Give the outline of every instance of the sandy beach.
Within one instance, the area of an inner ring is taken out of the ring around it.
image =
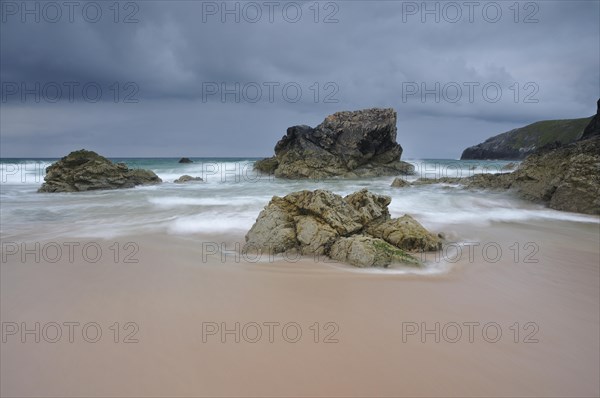
[[[0,1],[0,398],[391,397],[600,398],[600,0],[512,1],[171,1]]]
[[[77,247],[71,264],[66,251],[55,264],[44,260],[56,258],[48,245],[38,264],[31,253],[24,263],[19,254],[7,255],[1,265],[2,363],[2,396],[456,396],[599,396],[600,306],[599,225],[539,221],[520,224],[496,223],[487,228],[456,225],[452,233],[475,238],[482,245],[492,242],[503,250],[496,262],[487,261],[476,246],[471,262],[466,251],[459,259],[454,255],[449,271],[431,275],[400,274],[393,270],[365,271],[342,265],[315,261],[311,258],[255,262],[229,253],[224,263],[204,242],[226,243],[228,249],[243,236],[181,237],[166,235],[129,236],[110,241],[67,239],[53,242],[62,245],[66,242],[96,243],[104,251],[96,263],[83,260]],[[128,258],[138,263],[124,263],[126,255],[134,252],[126,243],[133,242],[139,250]],[[517,259],[509,247],[516,242],[522,247]],[[522,249],[528,241],[539,246],[537,252]],[[94,249],[88,249],[88,259],[95,259]],[[117,257],[111,245],[122,248]],[[497,260],[490,249],[487,260]]]

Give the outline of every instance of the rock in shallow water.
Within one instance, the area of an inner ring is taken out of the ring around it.
[[[46,174],[43,185],[39,188],[38,192],[72,192],[129,188],[139,185],[153,185],[163,181],[152,171],[141,169],[130,169],[123,163],[114,163],[92,151],[82,150],[72,152],[46,168]]]
[[[412,265],[421,265],[420,261],[404,251],[419,251],[438,250],[442,241],[436,236],[430,233],[411,217],[406,215],[399,219],[392,219],[388,209],[391,199],[386,196],[374,194],[365,189],[343,197],[326,190],[302,191],[292,193],[282,198],[274,197],[260,214],[255,223],[246,235],[245,251],[265,251],[270,253],[299,252],[305,255],[327,255],[334,259],[360,267],[371,266],[387,266],[393,263],[402,263]]]
[[[341,262],[345,262],[358,267],[386,267],[393,263],[401,263],[411,265],[420,266],[421,264],[419,260],[394,246],[380,239],[362,235],[353,235],[355,236],[341,238],[336,241],[329,252],[329,256],[333,259]]]
[[[545,153],[533,154],[526,159],[516,172],[511,174],[511,188],[517,190],[522,197],[532,200],[546,202],[550,208],[560,210],[591,214],[600,214],[600,136],[597,135],[590,139],[571,144]]]
[[[195,182],[200,182],[204,180],[200,177],[193,177],[189,175],[182,175],[182,176],[175,180],[174,179],[174,183],[178,183]]]
[[[403,179],[399,178],[395,178],[392,183],[391,186],[392,187],[398,188],[403,187],[410,186],[410,183]]]
[[[371,226],[367,230],[369,234],[375,237],[380,238],[397,247],[411,251],[436,251],[441,249],[442,242],[439,237],[433,234],[428,231],[410,215],[405,215],[399,218],[385,221],[385,222]]]
[[[349,177],[363,177],[389,175],[411,174],[415,171],[413,166],[400,160],[402,148],[396,141],[396,112],[392,109],[372,109],[349,112],[339,112],[329,116],[316,129],[303,125],[288,128],[287,133],[276,145],[274,157],[256,162],[255,168],[261,172],[274,173],[276,177],[298,179],[305,178],[316,179],[336,176]]]
[[[572,121],[556,121],[550,125],[546,122],[534,123],[540,126],[538,134],[559,134],[564,137],[568,132],[574,139],[578,134],[582,135],[577,141],[566,144],[558,139],[536,149],[532,148],[531,153],[518,167],[514,172],[502,174],[482,174],[456,180],[468,188],[501,189],[510,189],[517,192],[522,198],[543,203],[554,209],[596,215],[600,214],[600,100],[597,101],[597,114],[590,119],[576,119],[577,125],[573,125]],[[580,124],[589,120],[586,126],[580,134]],[[570,124],[571,132],[565,127],[564,122]],[[487,140],[486,143],[491,142],[502,135]],[[420,183],[432,183],[429,181],[420,181]]]
[[[461,184],[466,188],[479,189],[511,190],[524,199],[546,204],[552,209],[596,215],[600,214],[600,134],[568,145],[540,150],[528,156],[514,172],[498,174],[478,174],[464,178],[419,179],[411,185],[420,185],[436,183],[446,183]]]

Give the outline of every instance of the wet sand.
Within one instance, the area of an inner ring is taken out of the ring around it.
[[[600,396],[600,262],[598,225],[555,221],[524,224],[494,224],[489,227],[453,226],[448,234],[483,244],[493,242],[503,250],[497,262],[486,261],[481,250],[475,249],[472,263],[466,251],[448,272],[432,275],[414,275],[391,272],[358,272],[350,267],[304,259],[294,262],[277,260],[254,263],[229,255],[224,263],[217,254],[202,258],[209,246],[200,244],[202,237],[148,236],[122,238],[98,243],[104,252],[96,264],[80,260],[81,251],[75,250],[75,261],[70,263],[65,252],[57,263],[11,255],[1,264],[1,318],[3,325],[0,371],[2,396],[451,396]],[[139,251],[129,258],[139,263],[124,263],[128,241],[138,244]],[[203,237],[207,241],[228,241],[228,248],[241,237]],[[22,326],[33,329],[39,321],[39,331],[20,336]],[[78,322],[70,343],[67,322]],[[110,246],[117,241],[120,250],[117,263]],[[535,246],[523,248],[530,241],[540,248],[524,262]],[[514,241],[521,249],[515,263]],[[55,344],[57,328],[59,324],[62,335]],[[221,337],[222,327],[234,330]],[[423,327],[434,331],[421,336]],[[103,334],[95,341],[98,326]],[[487,258],[496,259],[491,248]]]

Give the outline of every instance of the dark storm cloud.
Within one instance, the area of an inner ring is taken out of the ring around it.
[[[225,23],[220,20],[223,2],[161,1],[121,2],[116,15],[113,2],[96,2],[104,14],[93,24],[82,16],[83,1],[70,22],[65,14],[54,24],[44,19],[43,11],[38,24],[30,14],[21,22],[20,2],[2,2],[0,77],[4,86],[0,119],[2,156],[57,156],[84,145],[112,156],[176,156],[182,153],[203,156],[267,156],[288,125],[317,124],[331,112],[377,106],[394,107],[399,113],[399,140],[409,157],[458,157],[463,148],[500,132],[541,119],[591,116],[600,93],[598,1],[521,2],[516,10],[513,2],[478,2],[471,14],[466,2],[428,2],[424,10],[421,2],[366,1],[330,2],[278,2],[271,16],[265,2],[226,2],[228,9],[240,8],[239,24],[230,13]],[[22,83],[27,87],[78,82],[72,103],[65,88],[57,103],[19,95]],[[82,96],[81,86],[92,83],[103,90],[96,103]],[[222,86],[239,94],[239,104],[232,93],[222,97]],[[297,5],[302,4],[302,17],[295,23]],[[28,8],[43,7],[45,3],[28,2]],[[295,89],[300,88],[303,97],[295,98]],[[457,9],[463,16],[453,23]],[[256,19],[255,4],[263,14]]]

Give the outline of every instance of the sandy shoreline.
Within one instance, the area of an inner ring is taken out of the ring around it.
[[[433,275],[352,272],[351,268],[304,259],[296,262],[271,261],[254,263],[229,257],[224,264],[215,254],[203,260],[203,247],[199,238],[162,235],[127,237],[98,242],[103,252],[96,264],[76,257],[71,264],[66,253],[55,263],[32,261],[32,254],[24,264],[19,255],[9,255],[1,263],[1,312],[3,335],[1,362],[1,396],[599,396],[600,264],[598,225],[554,221],[523,224],[496,223],[489,227],[456,226],[450,233],[498,245],[503,252],[496,262],[486,261],[478,247],[471,262],[465,253],[449,272]],[[216,236],[204,242],[226,242],[229,249],[241,236]],[[527,243],[536,243],[538,250],[525,262]],[[66,322],[76,322],[71,343]],[[40,330],[21,336],[22,326],[35,330],[36,321]],[[510,246],[519,243],[518,261]],[[57,323],[63,335],[54,343],[49,342],[56,338]],[[422,336],[422,327],[435,331]],[[234,331],[221,336],[222,327]],[[95,340],[98,327],[103,335]]]

